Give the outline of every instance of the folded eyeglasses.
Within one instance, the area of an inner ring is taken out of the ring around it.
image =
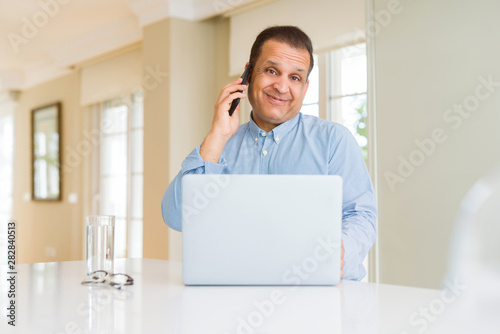
[[[113,274],[115,273],[109,273],[103,270],[98,270],[89,274],[85,280],[80,283],[83,285],[90,285],[107,284],[117,289],[121,289],[125,286],[133,285],[134,281],[132,277],[126,274],[119,273]]]

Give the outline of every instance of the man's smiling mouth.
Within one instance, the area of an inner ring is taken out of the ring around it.
[[[271,102],[279,104],[283,104],[287,102],[287,100],[281,99],[276,97],[272,95],[266,94],[266,95],[269,99]]]

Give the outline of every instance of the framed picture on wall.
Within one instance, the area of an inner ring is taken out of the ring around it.
[[[32,163],[32,200],[41,201],[60,201],[62,197],[61,194],[61,168],[60,164],[61,160],[61,103],[57,102],[52,104],[34,109],[31,115],[32,129],[31,133]]]

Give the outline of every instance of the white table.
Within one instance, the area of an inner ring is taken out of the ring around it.
[[[7,326],[6,312],[7,304],[6,266],[1,267],[0,312],[1,316],[0,333],[41,333],[45,334],[102,333],[175,333],[217,334],[326,333],[396,333],[420,333],[425,317],[418,315],[419,310],[430,306],[442,297],[442,291],[407,287],[346,281],[335,287],[319,287],[257,286],[190,287],[184,286],[181,279],[181,264],[177,262],[147,259],[117,260],[116,271],[127,273],[134,278],[135,284],[120,291],[111,287],[84,286],[79,283],[85,278],[85,261],[27,264],[17,266],[18,275],[16,309],[16,327]],[[419,325],[412,324],[410,320],[419,321]],[[427,324],[435,325],[433,320]]]

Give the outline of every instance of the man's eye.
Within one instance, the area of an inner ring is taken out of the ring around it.
[[[267,69],[268,73],[273,74],[273,75],[278,73],[276,71],[272,69],[268,69],[268,71]]]
[[[301,81],[301,78],[297,76],[292,76],[292,80],[297,81]]]

